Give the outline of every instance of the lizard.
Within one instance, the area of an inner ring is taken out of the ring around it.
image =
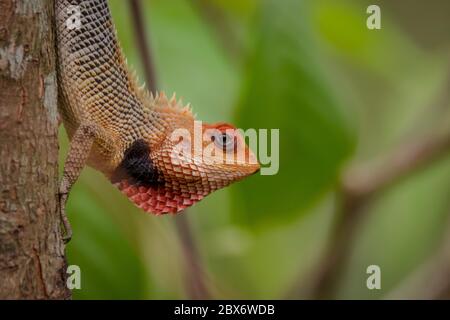
[[[259,171],[260,166],[255,155],[246,143],[243,134],[232,125],[220,122],[213,124],[200,123],[198,134],[203,139],[196,145],[196,119],[189,104],[185,106],[173,96],[169,98],[163,93],[150,93],[142,86],[138,86],[136,76],[131,72],[119,43],[116,30],[107,0],[55,0],[58,98],[58,109],[70,141],[59,189],[59,202],[62,222],[64,229],[64,239],[67,243],[72,238],[72,229],[66,214],[66,205],[71,188],[78,179],[83,168],[87,165],[101,172],[135,204],[145,211],[157,215],[178,213],[201,200],[209,194]],[[172,138],[181,130],[188,133],[176,139]],[[80,23],[70,24],[74,17]],[[209,147],[209,153],[201,152]],[[229,161],[216,161],[225,158]]]

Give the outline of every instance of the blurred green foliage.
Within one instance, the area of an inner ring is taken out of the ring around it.
[[[344,118],[336,98],[325,83],[323,73],[315,56],[314,43],[310,35],[310,26],[307,19],[299,19],[299,14],[308,9],[303,1],[268,1],[262,6],[256,34],[258,40],[247,72],[247,80],[238,114],[239,123],[245,128],[280,128],[280,170],[278,174],[260,179],[250,179],[238,185],[234,193],[242,199],[235,207],[235,217],[250,226],[262,222],[270,223],[292,221],[286,217],[294,216],[307,207],[334,184],[343,160],[348,155],[352,145],[352,140],[347,123]]]
[[[382,30],[370,31],[365,27],[367,1],[295,0],[212,0],[207,2],[226,16],[243,50],[238,58],[227,52],[215,29],[190,0],[143,0],[160,88],[170,94],[174,91],[192,104],[199,119],[206,121],[230,121],[243,128],[280,128],[280,170],[276,176],[255,176],[213,194],[189,211],[188,216],[207,274],[208,283],[215,298],[282,298],[307,281],[309,273],[316,267],[326,244],[336,207],[335,194],[341,171],[346,165],[364,163],[436,128],[449,124],[449,102],[439,99],[448,89],[450,31],[432,46],[416,37],[408,22],[422,5],[406,1],[402,11],[390,1],[378,1],[382,7]],[[74,290],[74,299],[112,298],[137,299],[189,298],[184,283],[189,276],[174,224],[175,217],[156,217],[140,212],[97,172],[87,168],[71,194],[68,209],[75,235],[68,247],[68,263],[80,265],[82,272],[82,290]],[[430,255],[436,245],[450,206],[450,163],[448,159],[410,177],[389,190],[372,205],[353,246],[351,256],[339,285],[335,298],[381,298],[397,286]],[[128,61],[143,79],[126,1],[110,0],[115,24]],[[383,273],[382,290],[370,291],[365,287],[366,269],[369,264],[380,264]],[[67,151],[67,140],[62,129],[61,163]],[[435,21],[430,18],[426,23],[431,34]],[[428,10],[441,11],[439,7],[430,6]]]

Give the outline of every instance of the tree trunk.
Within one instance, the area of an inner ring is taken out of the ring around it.
[[[58,153],[57,130],[58,126],[53,17],[54,11],[53,0],[0,0],[0,299],[59,299],[70,298],[71,293],[66,286],[66,266],[63,243],[60,230],[60,221],[57,197],[58,183]]]

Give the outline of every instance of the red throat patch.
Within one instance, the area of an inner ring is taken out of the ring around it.
[[[125,180],[115,184],[123,194],[124,194],[140,208],[147,212],[157,215],[168,214],[175,214],[191,206],[204,198],[204,195],[187,193],[175,193],[169,190],[164,186],[149,187],[141,186],[137,186],[129,183],[129,182]]]

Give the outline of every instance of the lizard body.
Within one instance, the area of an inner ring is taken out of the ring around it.
[[[60,199],[62,216],[68,239],[72,234],[64,209],[70,189],[77,179],[83,167],[87,164],[104,173],[124,194],[145,211],[157,214],[176,213],[197,202],[210,193],[258,171],[259,165],[250,149],[246,146],[243,137],[232,126],[224,124],[202,125],[200,135],[209,137],[211,141],[201,141],[200,148],[213,145],[213,153],[225,155],[241,152],[246,159],[223,163],[212,161],[214,157],[204,156],[192,142],[197,138],[191,136],[185,139],[192,143],[177,161],[173,160],[174,148],[179,145],[171,138],[176,130],[183,129],[191,134],[195,133],[195,119],[189,107],[185,107],[173,97],[169,99],[163,94],[151,95],[143,88],[138,87],[134,77],[128,70],[125,59],[117,39],[116,32],[106,0],[56,0],[56,20],[58,65],[59,107],[70,142],[70,146],[60,187]],[[69,24],[78,11],[80,24],[76,26]]]

